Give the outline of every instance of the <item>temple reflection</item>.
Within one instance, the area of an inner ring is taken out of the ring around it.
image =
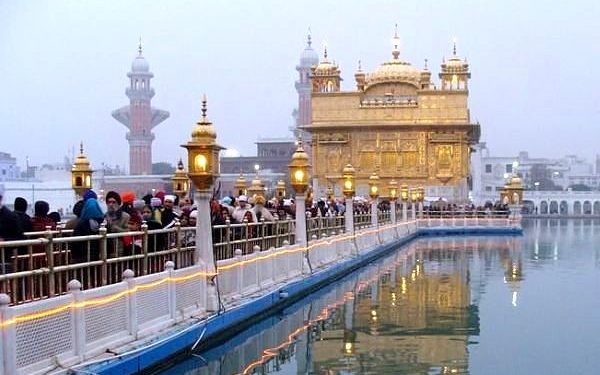
[[[167,372],[173,374],[256,373],[337,374],[464,374],[469,372],[469,346],[480,333],[478,305],[489,277],[500,272],[512,294],[512,305],[517,306],[519,285],[525,278],[523,271],[522,237],[468,237],[420,239],[390,257],[375,263],[321,291],[311,300],[285,309],[283,318],[272,317],[237,335],[233,341],[203,353],[197,358],[182,362]]]

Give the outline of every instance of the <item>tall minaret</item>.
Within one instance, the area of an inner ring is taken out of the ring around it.
[[[142,175],[151,174],[152,170],[152,143],[155,137],[151,130],[169,117],[169,112],[151,107],[151,100],[155,93],[153,88],[150,85],[150,81],[153,75],[149,70],[149,66],[142,54],[141,40],[138,49],[138,55],[134,60],[132,64],[131,71],[127,75],[130,79],[130,85],[126,90],[126,94],[130,100],[130,104],[120,108],[112,112],[112,116],[128,128],[127,138],[130,147],[129,158],[130,156],[129,173],[132,175]]]
[[[311,83],[310,79],[311,71],[311,67],[319,63],[319,57],[317,53],[312,47],[312,42],[310,32],[307,37],[307,45],[303,51],[300,58],[300,63],[295,67],[299,74],[299,78],[295,83],[295,87],[298,93],[298,110],[296,122],[295,136],[303,141],[306,151],[310,153],[310,141],[306,132],[300,131],[297,127],[310,124],[312,120],[311,117],[312,113],[311,108]]]

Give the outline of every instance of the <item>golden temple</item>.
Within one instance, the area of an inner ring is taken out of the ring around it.
[[[357,195],[367,195],[368,179],[374,172],[378,174],[384,187],[393,179],[402,184],[425,187],[426,195],[444,197],[457,202],[466,201],[468,194],[468,181],[470,169],[470,146],[479,140],[480,126],[471,122],[468,104],[468,82],[470,75],[468,62],[457,55],[455,42],[451,58],[441,64],[439,88],[431,79],[431,72],[427,67],[427,60],[423,69],[418,69],[400,58],[400,41],[396,31],[392,41],[392,59],[382,64],[372,73],[363,73],[360,64],[355,74],[356,88],[350,91],[341,91],[341,72],[337,64],[329,60],[326,47],[320,62],[312,67],[310,76],[312,85],[311,102],[312,112],[311,123],[300,127],[310,134],[314,190],[321,195],[331,186],[338,192],[344,166],[350,162],[357,171]]]

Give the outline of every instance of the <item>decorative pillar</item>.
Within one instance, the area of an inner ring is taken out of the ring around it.
[[[400,191],[402,203],[402,218],[403,222],[407,222],[408,220],[407,209],[407,205],[409,197],[408,187],[406,184],[402,184],[401,187]]]
[[[379,177],[375,171],[369,178],[369,194],[372,200],[371,203],[371,223],[374,227],[378,225],[378,209],[377,209],[379,193]]]
[[[392,223],[395,224],[397,220],[396,215],[396,202],[398,195],[397,183],[395,180],[391,180],[389,184],[389,188],[390,208],[390,218]]]
[[[192,132],[190,141],[181,147],[188,149],[188,176],[196,186],[195,201],[198,212],[196,224],[196,239],[194,257],[194,264],[199,265],[203,264],[205,271],[209,274],[214,274],[216,270],[213,252],[211,217],[210,208],[211,189],[215,180],[219,175],[219,153],[223,148],[216,143],[216,132],[213,125],[208,119],[206,115],[207,108],[206,103],[206,96],[203,96],[202,105],[202,117],[196,124]],[[216,292],[215,288],[209,285],[206,310],[214,312],[217,308]]]
[[[355,170],[351,164],[347,164],[344,168],[342,173],[343,183],[343,193],[345,197],[345,229],[346,233],[354,233],[353,199],[355,192]]]
[[[308,171],[310,166],[308,162],[308,156],[302,146],[302,142],[298,140],[298,146],[292,157],[289,165],[290,181],[292,186],[296,193],[296,242],[302,246],[307,246],[306,229],[306,216],[305,197],[304,195],[308,189],[308,182],[310,177]]]

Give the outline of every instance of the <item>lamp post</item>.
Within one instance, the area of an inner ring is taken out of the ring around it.
[[[423,210],[424,192],[424,188],[421,186],[417,188],[417,194],[418,208],[418,212],[419,218],[423,218]]]
[[[278,200],[279,201],[280,201],[285,198],[286,194],[286,185],[284,181],[283,180],[279,180],[276,185],[276,189],[275,187],[276,192],[276,196]]]
[[[408,219],[407,214],[407,207],[409,196],[409,192],[408,187],[406,184],[402,184],[400,190],[401,197],[402,203],[402,219],[405,223]]]
[[[305,194],[308,188],[309,174],[308,170],[310,166],[308,160],[308,156],[302,146],[302,142],[298,140],[298,144],[297,148],[292,156],[289,166],[289,175],[291,184],[296,194],[295,200],[296,206],[296,240],[299,245],[303,246],[307,246],[306,229],[306,219]]]
[[[92,189],[92,176],[93,172],[90,166],[90,162],[84,154],[83,151],[83,144],[81,141],[80,146],[80,154],[76,158],[73,165],[71,170],[72,184],[72,188],[75,192],[76,196],[76,200],[82,199],[83,193],[87,190]]]
[[[355,170],[351,164],[347,164],[344,168],[342,172],[343,184],[343,192],[345,199],[345,213],[344,211],[345,219],[345,233],[354,233],[353,199],[355,192]]]
[[[396,222],[396,201],[398,197],[398,186],[397,182],[393,178],[389,183],[388,189],[389,187],[390,209],[390,216],[391,222],[395,224]]]
[[[378,224],[378,215],[377,208],[379,193],[379,177],[375,171],[370,177],[368,185],[369,185],[369,195],[372,199],[371,206],[371,221],[372,225],[377,226]]]
[[[172,182],[172,186],[174,194],[178,196],[180,200],[188,193],[189,189],[189,179],[185,170],[182,160],[180,159],[177,165],[177,168],[174,175],[171,180]]]
[[[208,273],[215,273],[215,267],[213,250],[210,205],[211,189],[215,180],[219,175],[219,153],[223,148],[216,143],[216,132],[213,125],[206,116],[207,107],[205,94],[202,100],[202,117],[196,124],[191,134],[191,139],[183,146],[188,152],[188,164],[189,168],[188,175],[196,187],[194,200],[197,205],[198,214],[196,228],[194,263],[199,264],[204,263]]]
[[[411,188],[410,191],[410,197],[412,208],[412,220],[416,220],[416,204],[418,200],[418,193],[416,188]]]
[[[247,194],[247,190],[245,177],[243,175],[240,171],[240,175],[235,182],[234,187],[235,190],[238,196]]]

